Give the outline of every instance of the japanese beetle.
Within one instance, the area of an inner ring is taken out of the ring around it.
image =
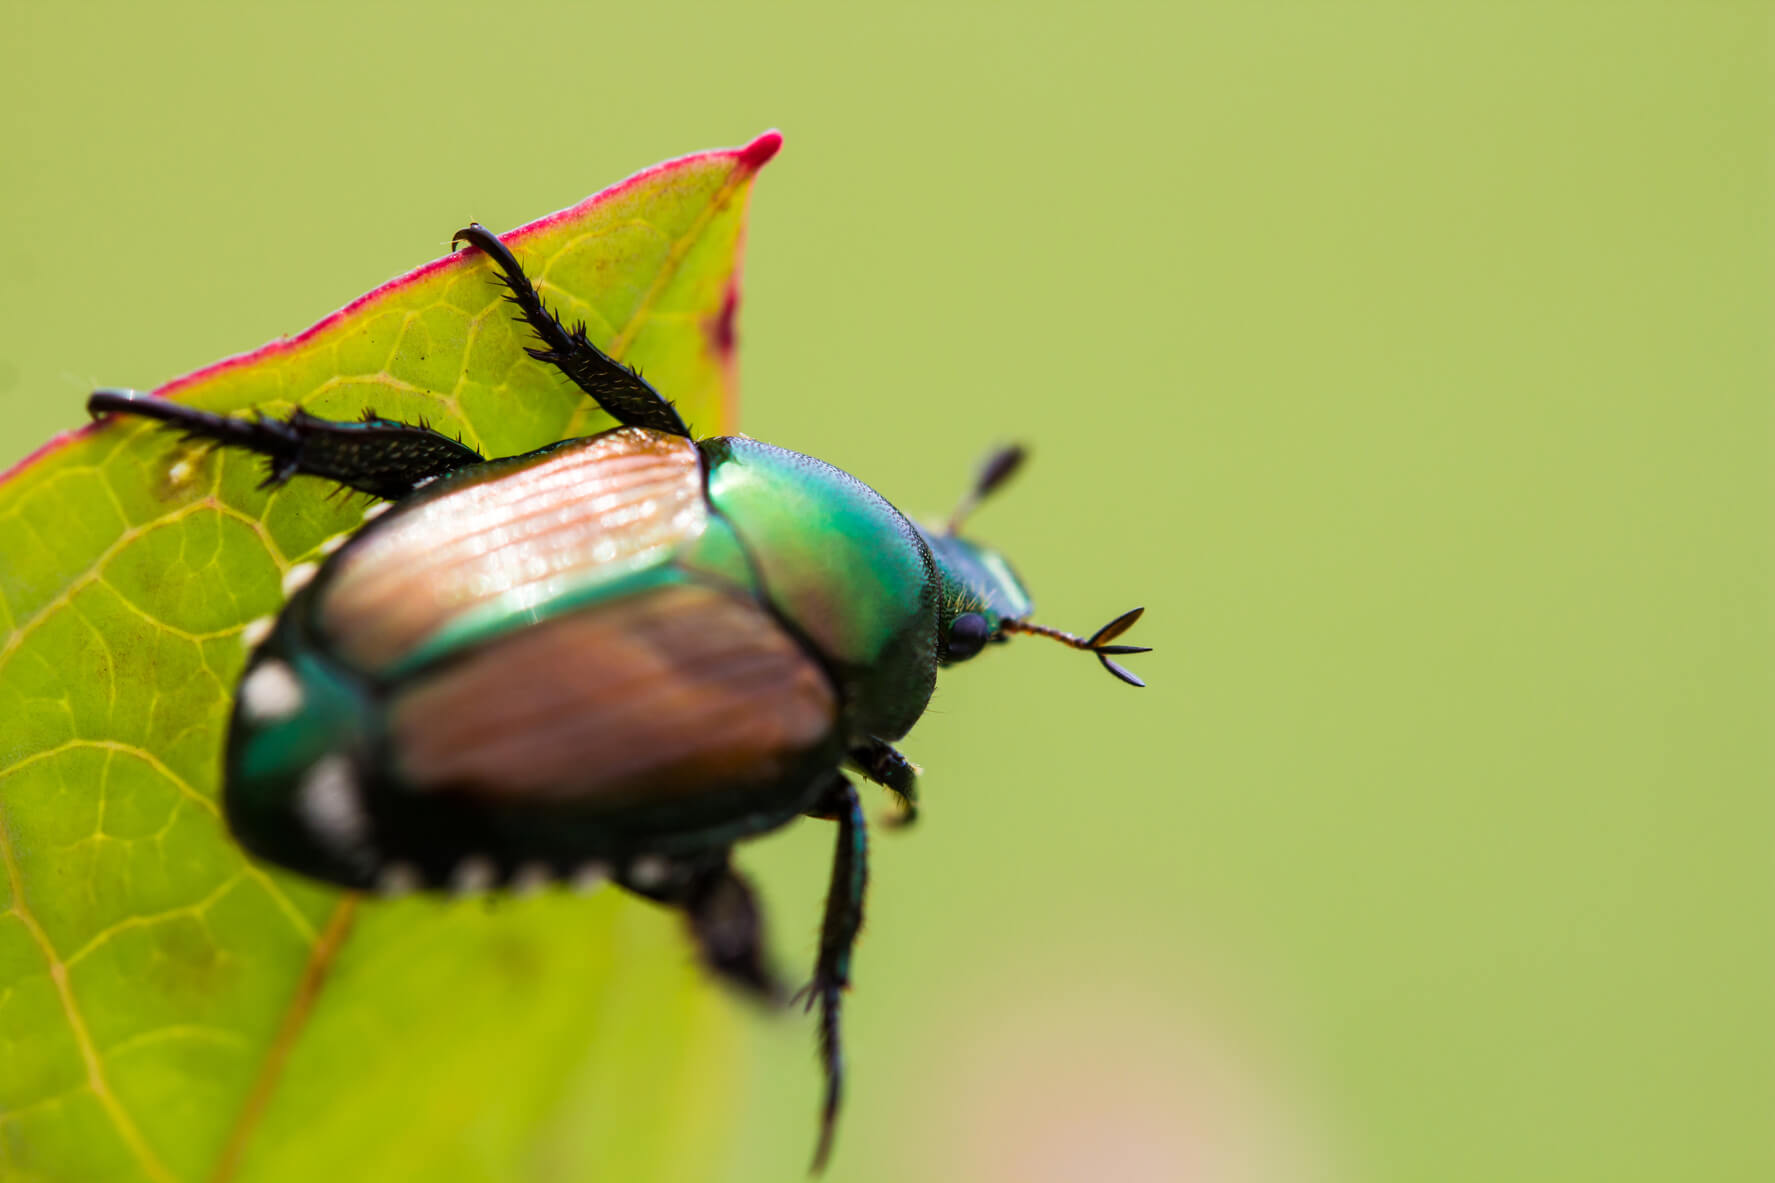
[[[528,354],[566,375],[620,423],[616,429],[493,460],[427,426],[366,415],[359,421],[225,417],[121,389],[94,392],[89,412],[155,418],[199,439],[264,455],[271,485],[307,474],[383,500],[322,561],[290,570],[282,613],[253,626],[227,738],[223,803],[232,834],[252,854],[320,880],[363,891],[530,889],[555,880],[586,886],[606,879],[683,912],[705,965],[722,978],[766,1000],[783,996],[763,957],[760,908],[729,857],[736,841],[807,815],[836,821],[838,838],[808,1007],[818,1006],[826,1088],[815,1167],[826,1161],[842,1094],[839,1008],[863,911],[866,874],[865,816],[846,768],[890,788],[913,818],[916,768],[893,747],[924,712],[938,672],[1018,633],[1048,636],[1093,653],[1121,680],[1142,684],[1112,658],[1146,650],[1111,643],[1140,616],[1136,608],[1085,639],[1030,623],[1030,596],[1001,554],[958,535],[966,514],[1019,467],[1021,448],[995,453],[944,530],[922,530],[861,481],[817,459],[742,437],[695,439],[669,401],[550,313],[506,245],[476,223],[454,237],[485,255],[540,344]]]

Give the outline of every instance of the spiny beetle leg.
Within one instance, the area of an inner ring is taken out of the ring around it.
[[[691,434],[673,405],[642,379],[638,372],[615,360],[588,341],[582,323],[570,331],[551,313],[511,252],[499,238],[476,222],[454,234],[453,242],[466,243],[486,253],[500,272],[499,280],[508,290],[509,298],[544,346],[525,350],[531,357],[556,367],[622,425],[646,428],[688,438]]]
[[[726,982],[767,1004],[780,1005],[787,992],[771,971],[765,959],[762,914],[749,883],[731,866],[728,850],[714,857],[680,861],[647,854],[634,860],[616,876],[621,884],[632,891],[683,911],[705,967]]]
[[[295,475],[312,475],[373,496],[394,500],[405,497],[422,483],[484,459],[477,451],[426,426],[380,418],[370,411],[359,421],[328,421],[297,408],[286,421],[266,417],[240,418],[214,414],[135,391],[101,388],[88,397],[88,412],[95,417],[111,414],[128,414],[153,419],[183,431],[185,437],[249,451],[266,457],[268,470],[264,486],[279,486]]]
[[[819,1005],[820,1049],[827,1079],[820,1134],[812,1169],[817,1173],[823,1169],[832,1149],[837,1115],[842,1101],[844,1069],[840,1025],[841,995],[850,986],[850,963],[855,940],[862,925],[867,876],[867,836],[861,803],[854,785],[839,775],[819,807],[809,811],[810,816],[834,819],[838,824],[837,842],[821,931],[820,950],[813,979],[798,995],[809,1008]]]
[[[912,824],[918,817],[917,792],[917,775],[921,770],[890,744],[875,738],[850,749],[849,756],[851,763],[868,779],[889,789],[898,796],[901,808],[901,813],[886,823],[899,828]]]

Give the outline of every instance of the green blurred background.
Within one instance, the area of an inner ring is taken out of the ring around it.
[[[927,767],[923,829],[878,837],[870,920],[849,1015],[854,1077],[833,1180],[1764,1179],[1775,1177],[1775,873],[1775,641],[1770,327],[1775,326],[1771,6],[1760,3],[902,5],[865,13],[828,5],[352,5],[12,4],[0,96],[0,465],[73,423],[93,384],[148,385],[291,331],[445,247],[465,220],[511,227],[659,159],[783,127],[788,144],[756,189],[742,318],[746,431],[848,467],[911,512],[944,513],[985,444],[1013,436],[1033,445],[1034,464],[976,527],[1017,559],[1052,624],[1084,630],[1139,602],[1147,692],[1120,687],[1076,655],[1031,641],[949,676],[906,750]],[[805,1023],[758,1021],[754,1052],[725,1183],[799,1178],[811,1146],[817,1082]],[[786,963],[811,959],[830,828],[809,824],[751,847]]]

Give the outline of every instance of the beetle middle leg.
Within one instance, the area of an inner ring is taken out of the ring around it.
[[[604,353],[588,340],[582,323],[569,331],[544,304],[536,289],[504,242],[477,222],[455,233],[453,242],[467,243],[487,254],[499,272],[499,279],[509,291],[508,297],[544,346],[525,350],[532,357],[558,368],[605,411],[624,426],[642,427],[688,438],[691,434],[671,402],[656,391],[636,371]]]
[[[183,431],[186,437],[257,453],[266,458],[268,470],[263,486],[279,486],[298,474],[316,476],[366,494],[391,500],[403,498],[424,482],[484,459],[476,450],[427,426],[380,418],[368,411],[360,421],[337,421],[318,418],[297,407],[288,419],[228,417],[131,390],[99,389],[90,396],[86,408],[95,418],[107,414],[128,414],[152,419]]]
[[[832,1146],[836,1117],[842,1101],[843,1065],[840,1025],[842,992],[850,986],[851,954],[863,921],[863,910],[867,879],[867,835],[861,803],[855,788],[844,776],[837,776],[820,804],[808,815],[837,821],[838,835],[821,932],[820,949],[813,979],[801,994],[809,1008],[820,1007],[820,1049],[827,1079],[819,1139],[813,1166],[816,1173],[824,1167]]]

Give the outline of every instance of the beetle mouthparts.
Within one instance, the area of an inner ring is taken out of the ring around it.
[[[1144,607],[1138,607],[1120,615],[1099,629],[1087,639],[1070,633],[1026,621],[1006,620],[1000,623],[1001,631],[1048,637],[1074,648],[1093,653],[1106,670],[1119,679],[1133,686],[1144,687],[1143,681],[1111,657],[1150,652],[1151,648],[1109,643],[1132,627],[1144,613]]]

